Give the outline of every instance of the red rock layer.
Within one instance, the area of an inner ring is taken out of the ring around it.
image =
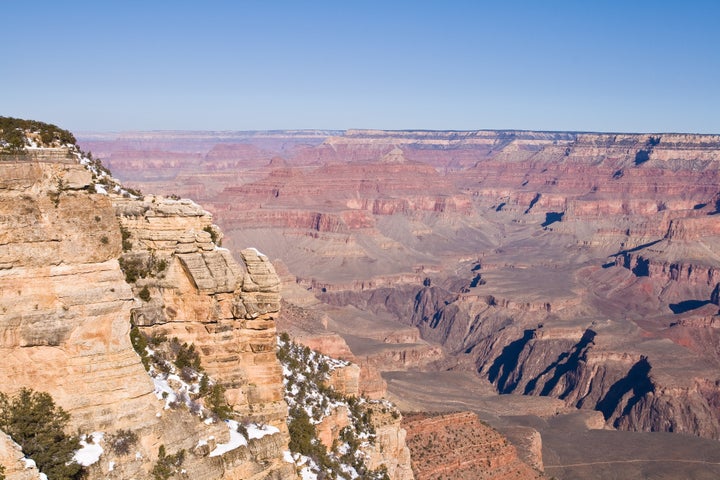
[[[487,480],[538,479],[545,478],[543,474],[524,463],[519,458],[515,448],[498,432],[481,422],[474,413],[468,412],[438,415],[421,414],[405,415],[402,426],[408,431],[406,441],[411,451],[412,465],[416,480],[430,480],[448,478],[460,480]]]

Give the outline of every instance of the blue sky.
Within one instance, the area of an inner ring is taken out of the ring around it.
[[[447,130],[502,129],[720,133],[720,2],[710,1],[431,1],[151,1],[41,1],[3,2],[0,35],[0,115],[39,119],[74,130],[239,130],[321,128],[442,129]]]

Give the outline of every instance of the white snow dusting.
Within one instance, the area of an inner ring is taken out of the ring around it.
[[[242,446],[248,446],[247,439],[242,434],[237,431],[238,423],[233,420],[225,420],[226,424],[228,425],[230,436],[230,441],[225,444],[218,444],[214,450],[208,455],[212,457],[218,456]]]
[[[266,257],[266,255],[265,255],[256,248],[254,247],[249,247],[248,250],[254,251],[256,255]]]
[[[281,432],[277,427],[267,425],[259,426],[255,424],[251,424],[246,427],[248,433],[249,439],[258,439],[263,437],[267,435],[275,434]]]
[[[88,466],[97,462],[104,451],[102,447],[99,443],[102,439],[104,435],[102,432],[95,432],[90,435],[90,442],[87,441],[87,437],[83,435],[80,441],[81,448],[75,452],[73,459],[79,464],[83,466]]]

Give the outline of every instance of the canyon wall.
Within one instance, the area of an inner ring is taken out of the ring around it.
[[[0,157],[0,209],[4,224],[0,234],[0,341],[2,390],[10,395],[22,387],[47,391],[71,416],[71,429],[86,432],[104,432],[108,437],[123,429],[137,433],[139,439],[128,454],[106,453],[87,470],[90,478],[146,478],[155,463],[160,445],[165,445],[169,454],[182,450],[189,452],[182,467],[194,478],[295,478],[294,466],[284,461],[283,450],[287,450],[287,429],[219,456],[209,456],[210,449],[196,448],[209,438],[218,444],[230,441],[228,429],[224,423],[206,423],[185,409],[169,410],[156,396],[155,386],[130,343],[131,317],[138,323],[153,324],[161,318],[149,312],[127,282],[117,258],[123,254],[124,234],[120,226],[134,218],[129,212],[143,211],[142,201],[94,192],[95,174],[79,163],[80,154],[71,148],[52,150],[39,149],[25,155]],[[208,254],[210,264],[199,283],[182,265],[179,255],[186,255],[186,265],[196,259],[186,239],[196,226],[202,235],[202,221],[211,217],[193,204],[176,205],[159,201],[157,219],[162,227],[143,230],[153,236],[155,253],[171,265],[162,288],[147,280],[152,289],[164,288],[176,295],[176,313],[184,320],[191,310],[197,323],[225,320],[225,342],[238,352],[207,353],[207,367],[218,380],[230,384],[229,400],[252,421],[285,427],[285,415],[278,361],[274,357],[274,327],[272,314],[278,310],[277,278],[268,262],[249,250],[242,267],[226,252]],[[182,337],[202,347],[211,333],[188,326]],[[245,273],[244,283],[228,280],[228,271]],[[247,310],[243,314],[230,315],[235,300]],[[177,253],[172,245],[185,245],[184,253]],[[213,303],[213,293],[227,295]],[[213,268],[224,260],[225,270]],[[257,405],[257,412],[249,412],[251,403]],[[10,473],[18,466],[9,460]]]

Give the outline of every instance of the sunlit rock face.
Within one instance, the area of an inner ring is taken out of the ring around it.
[[[170,455],[184,449],[187,453],[183,467],[193,478],[296,478],[294,466],[283,460],[288,441],[279,364],[274,354],[275,339],[274,318],[279,308],[278,279],[269,261],[253,249],[245,252],[238,263],[227,250],[218,250],[203,227],[210,224],[210,215],[195,204],[158,200],[153,210],[131,195],[107,194],[102,186],[95,188],[96,176],[81,161],[82,154],[74,147],[48,149],[38,148],[22,155],[0,156],[0,303],[0,390],[11,395],[22,387],[49,392],[56,403],[70,413],[72,431],[103,432],[107,438],[122,429],[139,435],[129,454],[116,454],[104,443],[105,454],[86,469],[89,478],[144,478],[150,475],[162,444]],[[206,423],[186,409],[168,410],[155,393],[155,386],[132,347],[129,334],[132,322],[147,329],[162,323],[184,327],[167,331],[203,349],[208,372],[227,386],[228,401],[252,422],[282,426],[282,431],[215,458],[196,446],[211,438],[217,444],[229,441],[228,427],[222,422]],[[130,255],[155,255],[168,263],[163,279],[144,278],[129,284],[118,259]],[[17,464],[18,449],[3,436],[0,440],[0,462],[13,479],[33,474],[33,470]],[[138,287],[146,286],[154,293],[150,303],[138,298]],[[146,224],[144,238],[134,223],[139,214]],[[126,231],[135,243],[132,248],[123,248]],[[168,296],[167,309],[161,300]]]

